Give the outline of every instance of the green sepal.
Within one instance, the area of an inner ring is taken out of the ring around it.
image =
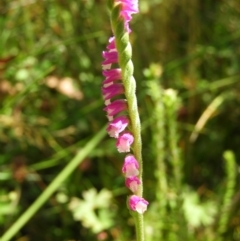
[[[116,43],[118,47],[122,46],[121,40],[125,33],[124,26],[124,21],[120,18],[119,18],[114,27],[114,34],[116,38]],[[120,51],[122,51],[121,48]]]
[[[124,66],[129,62],[130,59],[131,61],[132,55],[132,50],[131,46],[129,42],[129,35],[126,31],[121,37],[119,41],[119,43],[121,43],[119,48],[120,52],[120,54],[119,55],[121,64]],[[132,72],[128,74],[130,74],[130,76],[134,73]],[[133,65],[129,66],[132,67],[132,66]],[[124,69],[125,71],[125,66]]]
[[[112,9],[111,14],[111,19],[113,23],[117,22],[120,16],[121,9],[121,5],[119,4],[115,4]]]

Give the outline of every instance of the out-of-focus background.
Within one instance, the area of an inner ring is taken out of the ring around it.
[[[133,16],[131,39],[139,108],[142,125],[145,197],[150,203],[146,216],[146,231],[148,240],[185,241],[240,240],[240,205],[239,176],[240,140],[240,0],[140,0],[140,13]],[[104,105],[101,94],[101,83],[103,79],[101,72],[102,53],[111,34],[111,30],[106,1],[100,0],[0,0],[0,236],[9,228],[38,197],[73,158],[104,126],[108,122],[103,111]],[[114,140],[106,136],[87,156],[78,167],[57,189],[51,197],[15,236],[13,240],[21,241],[90,240],[134,240],[134,225],[125,204],[129,192],[124,186],[124,181],[121,170],[124,155],[117,153]],[[159,177],[156,173],[156,150],[155,127],[157,120],[152,121],[155,111],[148,84],[152,80],[163,90],[171,88],[178,92],[179,102],[176,117],[179,132],[176,137],[180,152],[182,167],[182,180],[180,186],[183,207],[182,220],[176,212],[175,191],[171,188],[172,172],[166,153],[166,174],[169,184],[165,198],[165,214],[157,212],[159,195],[157,185]],[[186,239],[179,239],[178,233],[182,233]]]

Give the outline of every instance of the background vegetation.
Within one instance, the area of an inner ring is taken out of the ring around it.
[[[101,74],[101,55],[111,34],[106,2],[102,0],[0,0],[0,224],[0,237],[47,188],[60,173],[63,182],[55,181],[53,193],[39,210],[13,237],[16,241],[95,240],[134,240],[133,223],[125,204],[128,191],[124,186],[124,179],[121,175],[122,155],[116,152],[113,140],[102,135],[91,149],[87,146],[106,124],[107,120],[103,111],[104,106],[100,89],[103,78]],[[240,2],[233,0],[140,0],[141,13],[133,17],[131,40],[133,47],[133,59],[138,87],[137,92],[142,123],[145,192],[144,197],[151,202],[145,219],[147,240],[187,240],[208,241],[217,240],[240,241],[240,194],[239,190],[240,130],[239,120],[240,116]],[[75,154],[85,151],[85,156],[79,159],[78,167],[63,176],[62,172],[69,163],[76,163]]]

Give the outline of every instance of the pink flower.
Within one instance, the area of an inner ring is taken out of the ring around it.
[[[102,54],[103,58],[106,59],[102,62],[102,66],[103,70],[106,70],[111,69],[112,64],[118,62],[118,55],[117,50],[115,44],[115,37],[110,37],[109,40],[109,44],[107,46],[107,51],[103,51]]]
[[[124,13],[126,12],[130,14],[128,15],[134,14],[139,12],[138,4],[138,0],[117,0],[116,3],[120,3],[122,6],[122,8],[121,12],[125,12]]]
[[[102,63],[102,65],[106,65],[111,64],[118,63],[118,52],[115,50],[111,51],[104,51],[103,50],[102,55],[105,60]]]
[[[108,50],[112,50],[116,49],[115,42],[115,37],[113,36],[114,37],[110,37],[109,40],[109,45],[108,43],[107,48]]]
[[[102,93],[105,101],[112,98],[116,96],[124,93],[124,88],[122,84],[121,84],[115,83],[117,84],[110,84],[112,85],[105,87],[105,85],[102,89]]]
[[[108,134],[112,137],[117,138],[119,137],[119,133],[123,131],[124,131],[124,130],[127,126],[129,123],[129,119],[125,116],[120,116],[116,118],[113,121],[108,124],[107,130]]]
[[[126,178],[126,179],[125,183],[128,188],[134,193],[136,193],[138,189],[138,187],[141,183],[139,179],[137,178],[139,177],[133,176],[131,177]]]
[[[120,100],[116,100],[109,104],[104,108],[104,111],[106,111],[109,118],[112,117],[122,111],[126,110],[128,106],[127,107],[127,103],[126,100],[122,99],[118,99]]]
[[[103,70],[102,74],[103,72],[103,74],[106,78],[103,82],[103,84],[107,84],[112,82],[114,81],[121,80],[122,76],[121,75],[122,72],[120,68],[116,68],[116,69]]]
[[[127,155],[125,158],[124,163],[122,168],[122,172],[125,174],[126,178],[134,176],[138,176],[139,173],[138,168],[139,170],[139,165],[137,161],[133,155]]]
[[[131,15],[139,12],[138,5],[138,0],[119,0],[115,2],[121,4],[122,9],[121,10],[120,15],[123,17],[124,21],[124,25],[126,30],[130,33],[131,31],[129,27],[129,22],[131,21],[132,17]]]
[[[132,134],[128,132],[123,133],[121,136],[118,137],[116,145],[117,149],[120,153],[123,152],[130,152],[130,147],[134,140],[134,138]]]
[[[136,211],[141,214],[143,214],[147,209],[147,207],[149,203],[144,199],[135,195],[132,195],[129,199],[129,206],[131,210]]]

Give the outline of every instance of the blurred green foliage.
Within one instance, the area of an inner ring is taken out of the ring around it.
[[[236,241],[240,239],[240,199],[239,186],[240,134],[240,83],[240,2],[235,0],[140,0],[141,12],[133,18],[131,38],[140,115],[142,122],[145,198],[151,202],[146,215],[146,233],[148,240],[195,240],[199,241],[226,240]],[[101,71],[102,53],[111,34],[110,26],[106,2],[101,0],[29,0],[0,0],[0,237],[45,189],[75,155],[107,122],[105,114],[102,110],[104,106],[101,94]],[[134,240],[133,222],[126,207],[126,197],[129,193],[124,186],[124,179],[121,175],[121,164],[124,156],[116,152],[114,140],[106,137],[80,165],[32,219],[14,236],[14,240],[22,241],[89,240]],[[160,97],[170,88],[177,91],[179,104],[176,111],[167,117],[156,115],[156,110],[164,110],[161,98],[154,98],[148,87],[152,82],[159,88]],[[159,194],[159,186],[163,179],[154,169],[160,168],[158,159],[165,163],[166,195]],[[177,151],[179,157],[179,170],[174,170],[173,151]],[[157,139],[159,134],[159,142],[165,143],[164,154],[162,158]],[[165,131],[165,137],[156,131],[160,124]],[[169,135],[172,125],[176,132],[171,140]],[[175,178],[180,169],[180,178]],[[172,139],[174,148],[169,147]],[[70,204],[75,200],[74,209]]]

